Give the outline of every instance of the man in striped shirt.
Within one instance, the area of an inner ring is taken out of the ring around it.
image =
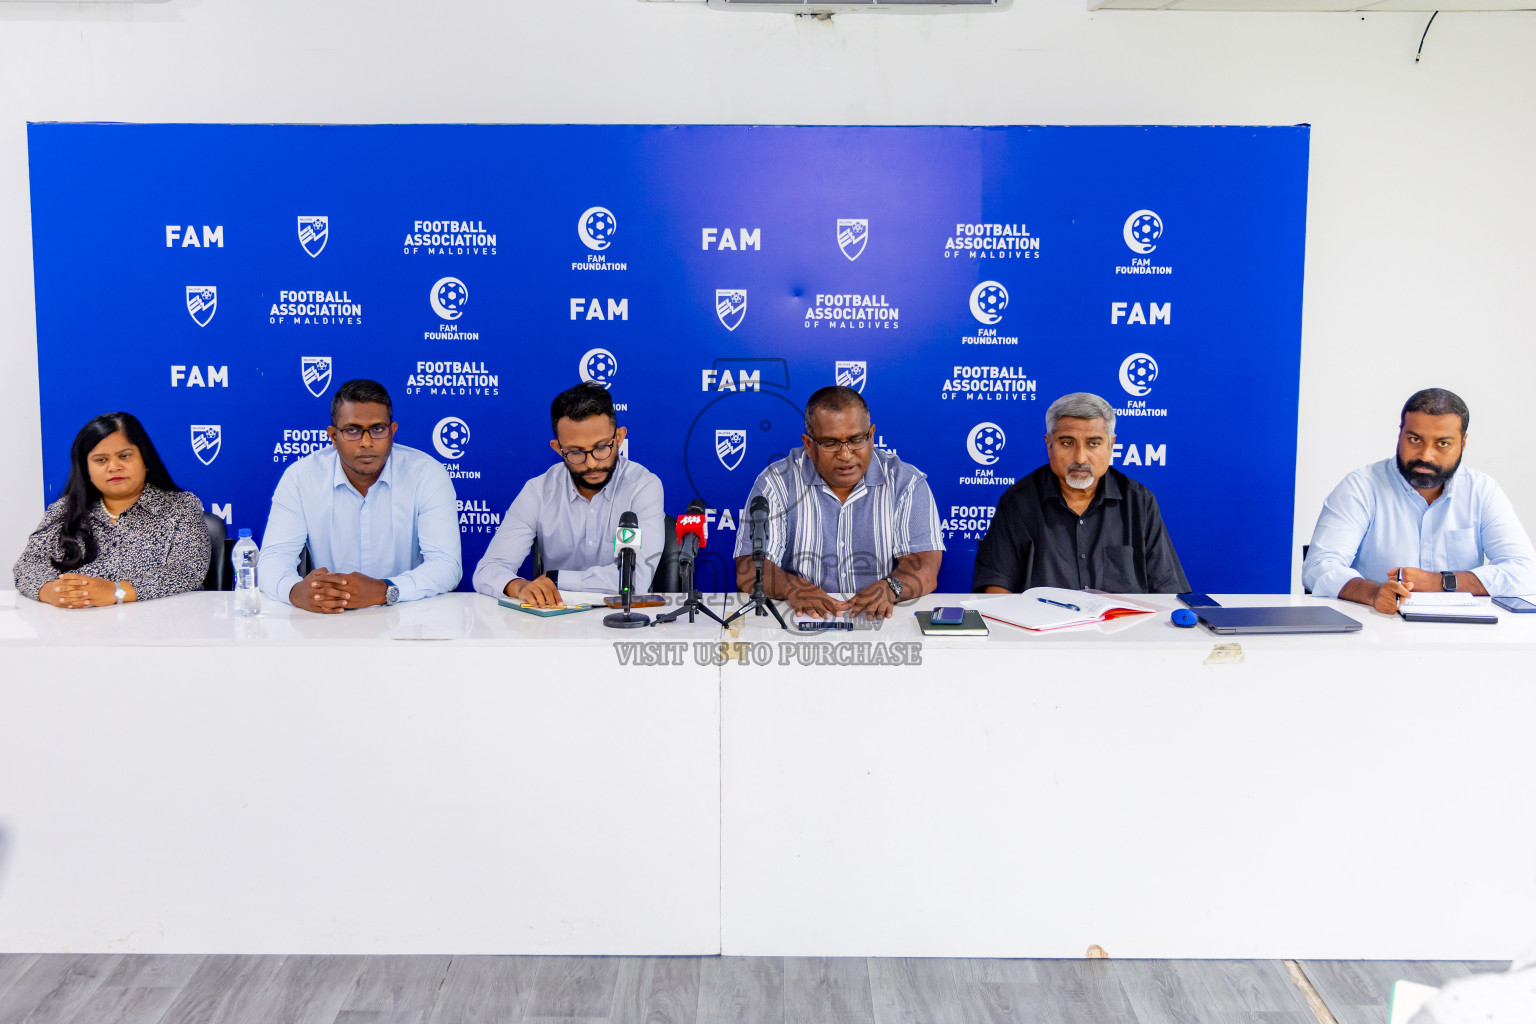
[[[910,600],[934,591],[943,551],[941,523],[925,474],[888,452],[876,450],[868,407],[857,391],[840,385],[818,389],[806,403],[803,448],[768,466],[755,481],[748,500],[763,494],[770,505],[764,572],[764,591],[769,598],[787,600],[795,612],[819,618],[846,612],[877,618],[890,618],[897,601]],[[735,548],[739,589],[749,593],[755,578],[750,531],[743,522]]]

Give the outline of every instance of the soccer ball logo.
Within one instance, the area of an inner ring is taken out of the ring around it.
[[[616,218],[611,211],[602,207],[591,207],[583,213],[578,223],[578,233],[582,241],[590,250],[599,251],[608,248],[617,230]]]
[[[446,277],[439,280],[433,285],[429,298],[432,309],[441,318],[451,321],[459,318],[468,300],[467,288],[461,280],[453,277]]]
[[[606,388],[610,387],[617,373],[617,359],[608,349],[596,348],[589,351],[582,356],[579,366],[579,372],[582,380],[586,382],[595,382]]]
[[[1119,372],[1119,380],[1122,387],[1129,395],[1140,397],[1149,393],[1153,382],[1158,378],[1158,365],[1153,357],[1144,353],[1133,353],[1122,362]]]
[[[967,450],[973,460],[980,465],[987,466],[995,464],[999,459],[1006,442],[1005,434],[1002,428],[995,423],[984,422],[974,426],[967,438]]]
[[[433,444],[439,455],[446,459],[458,459],[462,457],[470,438],[470,430],[466,422],[458,417],[448,416],[439,421],[433,431]]]
[[[1123,236],[1127,245],[1132,251],[1142,255],[1152,252],[1156,247],[1156,243],[1163,232],[1164,226],[1158,214],[1150,210],[1143,209],[1135,212],[1128,217],[1123,228]]]
[[[971,314],[981,323],[987,325],[994,324],[1001,320],[1003,311],[1007,307],[1009,299],[1007,290],[1000,283],[993,281],[983,281],[972,290],[969,302]]]

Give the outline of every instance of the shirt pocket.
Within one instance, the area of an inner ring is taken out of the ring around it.
[[[1446,562],[1445,571],[1463,571],[1478,567],[1483,563],[1479,555],[1477,531],[1474,527],[1447,531],[1445,537],[1445,552]]]
[[[1113,593],[1140,593],[1143,588],[1138,578],[1136,567],[1135,548],[1130,546],[1100,546],[1096,557],[1097,569],[1095,576],[1097,588]]]

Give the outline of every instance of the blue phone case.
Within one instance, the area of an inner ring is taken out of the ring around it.
[[[964,621],[964,607],[946,606],[933,609],[930,621],[935,624],[945,625],[950,624],[959,624]]]

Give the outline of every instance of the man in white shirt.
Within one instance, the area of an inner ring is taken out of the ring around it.
[[[1344,598],[1393,614],[1401,598],[1415,591],[1457,591],[1476,595],[1519,596],[1536,594],[1536,551],[1502,489],[1489,476],[1461,465],[1470,417],[1466,403],[1449,391],[1433,387],[1413,394],[1402,409],[1396,457],[1352,471],[1325,500],[1303,568],[1303,584],[1317,596]]]

